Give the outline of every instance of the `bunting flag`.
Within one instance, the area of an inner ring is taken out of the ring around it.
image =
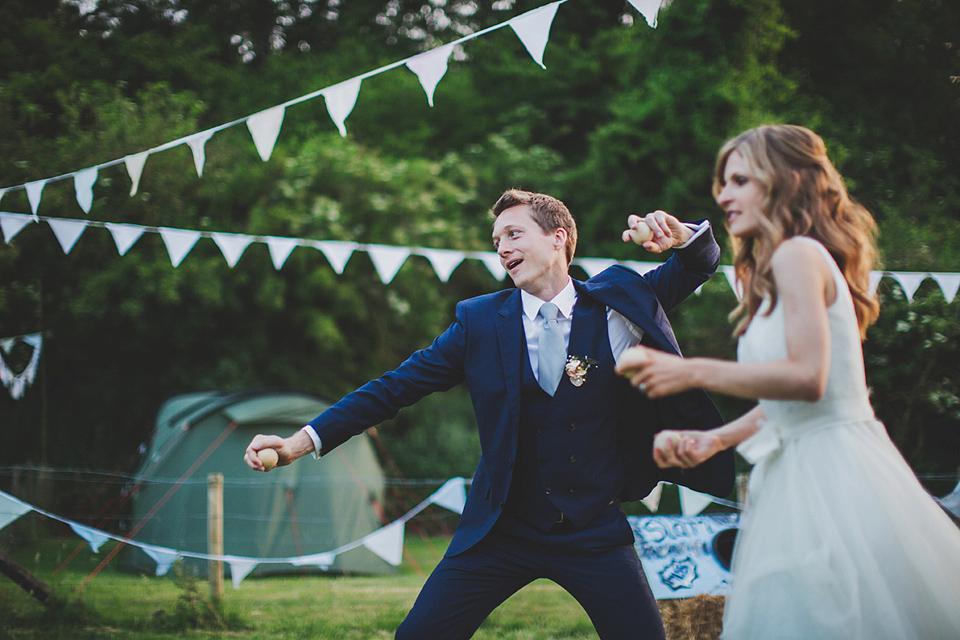
[[[24,214],[8,213],[0,213],[0,230],[1,228],[7,245],[26,225],[36,221],[33,216]]]
[[[422,249],[418,252],[429,260],[435,272],[442,282],[447,282],[455,269],[459,266],[466,257],[464,252],[454,250],[434,249]]]
[[[359,246],[355,243],[339,241],[319,241],[311,244],[321,251],[332,267],[337,274],[342,275],[345,267],[355,249]]]
[[[393,566],[398,566],[402,560],[402,556],[404,533],[404,522],[396,521],[368,535],[362,539],[362,545]]]
[[[595,258],[581,258],[576,260],[577,265],[584,269],[588,277],[592,277],[600,273],[618,262],[611,259]]]
[[[100,548],[110,537],[102,532],[97,530],[75,522],[67,523],[74,532],[88,543],[93,553],[98,553]]]
[[[159,232],[167,249],[171,262],[174,267],[178,266],[200,238],[202,233],[196,231],[192,231],[162,227]]]
[[[259,155],[264,162],[270,159],[281,128],[285,113],[285,108],[281,105],[260,112],[251,116],[247,120],[247,126]]]
[[[89,213],[93,202],[93,187],[97,179],[98,169],[93,167],[78,172],[74,174],[74,183],[77,202],[81,208],[85,213]]]
[[[400,247],[380,245],[368,245],[367,250],[381,280],[385,284],[389,284],[395,276],[412,251],[407,247]]]
[[[303,556],[291,560],[291,564],[295,566],[316,566],[322,570],[326,570],[330,568],[336,559],[337,555],[336,553],[325,552],[327,553],[320,553]]]
[[[47,181],[45,180],[40,180],[25,184],[24,187],[25,188],[32,213],[36,216],[42,196],[43,189]]]
[[[211,234],[214,241],[220,249],[229,267],[233,268],[247,247],[253,242],[254,238],[251,236],[241,234],[216,232]]]
[[[448,61],[454,49],[453,45],[445,45],[407,60],[406,65],[418,78],[425,92],[430,107],[434,107],[434,95],[436,88],[448,69]]]
[[[0,358],[0,384],[7,388],[12,398],[16,400],[22,396],[27,386],[32,385],[37,373],[42,347],[42,337],[40,333],[26,335],[0,339],[0,350],[3,354],[10,355],[14,347],[21,342],[29,345],[32,349],[31,357],[26,366],[20,373],[14,373],[1,355]]]
[[[662,0],[627,0],[636,10],[642,14],[651,28],[656,28],[658,13],[661,6]]]
[[[926,278],[926,274],[922,273],[913,273],[902,275],[898,280],[898,281],[904,292],[907,297],[908,301],[912,301],[915,293],[924,279]]]
[[[163,547],[159,547],[151,545],[139,545],[144,552],[156,562],[156,566],[155,575],[159,577],[167,574],[170,568],[180,554],[175,550]]]
[[[952,301],[960,290],[960,273],[931,273],[930,275],[938,285],[948,301]]]
[[[535,9],[509,21],[510,26],[536,63],[544,69],[543,57],[549,37],[550,29],[558,8],[562,2],[554,2],[548,5]]]
[[[32,510],[31,506],[1,491],[0,492],[0,530],[26,513]]]
[[[113,238],[120,256],[126,255],[126,253],[141,236],[145,232],[145,227],[130,224],[110,223],[105,223],[105,227],[109,230]]]
[[[227,556],[226,562],[230,568],[231,576],[231,581],[234,588],[238,588],[243,579],[248,576],[250,572],[258,566],[259,562],[254,559],[231,556]]]
[[[432,503],[462,515],[466,500],[465,478],[457,477],[449,480],[429,498]]]
[[[506,276],[506,270],[502,264],[498,255],[494,252],[485,252],[480,254],[475,253],[473,257],[478,257],[483,263],[491,274],[497,281],[502,281]]]
[[[280,270],[293,250],[299,245],[299,241],[295,238],[273,237],[269,237],[264,240],[268,246],[272,261],[276,270]]]
[[[347,132],[345,126],[345,121],[355,106],[359,93],[362,81],[360,78],[354,78],[323,90],[323,94],[327,108],[328,113],[342,136],[346,138]]]
[[[129,193],[131,197],[137,193],[142,172],[149,152],[143,152],[127,156],[123,160],[131,181],[131,189]]]
[[[185,140],[192,152],[195,167],[198,177],[202,177],[203,173],[203,169],[205,162],[205,144],[213,136],[213,130],[208,130],[190,136]]]
[[[63,219],[47,219],[46,221],[53,231],[61,246],[65,254],[69,254],[82,233],[86,229],[87,223],[81,220]]]
[[[640,500],[652,513],[656,513],[658,511],[663,487],[665,483],[661,480],[648,495]]]
[[[684,516],[692,516],[697,515],[703,511],[708,505],[714,502],[714,498],[710,495],[698,492],[678,484],[681,511]]]

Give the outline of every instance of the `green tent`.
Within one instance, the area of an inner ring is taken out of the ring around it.
[[[131,527],[141,527],[132,538],[137,542],[180,551],[208,554],[207,531],[208,476],[218,473],[223,475],[224,555],[260,558],[287,558],[327,552],[357,540],[382,526],[381,511],[385,479],[368,434],[353,438],[319,461],[308,457],[265,474],[250,470],[243,460],[245,448],[256,433],[290,435],[330,406],[318,398],[300,393],[257,390],[232,393],[209,392],[180,395],[168,400],[159,410],[152,435],[135,477]],[[340,572],[387,573],[395,569],[364,546],[338,554],[328,570]],[[129,568],[153,572],[158,564],[141,549],[131,545],[125,561]],[[300,572],[305,569],[289,563],[260,563],[253,574]],[[207,561],[184,557],[185,562],[205,574]]]

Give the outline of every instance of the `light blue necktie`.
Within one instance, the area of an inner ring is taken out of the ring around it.
[[[562,330],[557,316],[559,311],[557,306],[548,301],[541,306],[539,313],[543,318],[543,326],[539,337],[538,348],[538,381],[542,389],[549,395],[553,396],[560,382],[565,365],[566,355],[566,345]]]

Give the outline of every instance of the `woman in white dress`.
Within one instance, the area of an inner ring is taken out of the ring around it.
[[[731,317],[737,320],[738,361],[677,357],[638,346],[623,355],[617,367],[642,391],[655,398],[694,388],[759,400],[758,407],[714,431],[663,431],[655,441],[654,458],[660,466],[690,467],[733,445],[754,466],[732,565],[732,579],[724,610],[724,639],[960,640],[960,532],[922,487],[876,418],[869,402],[860,342],[879,310],[867,283],[875,259],[873,219],[867,210],[851,200],[818,135],[800,126],[774,125],[752,129],[726,143],[719,153],[714,179],[714,197],[725,212],[735,254],[735,268],[742,297]]]

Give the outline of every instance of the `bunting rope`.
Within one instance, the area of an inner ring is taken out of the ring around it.
[[[308,93],[261,111],[164,143],[153,148],[79,170],[0,189],[0,200],[9,191],[22,189],[26,191],[32,213],[36,216],[44,188],[48,183],[73,178],[78,204],[88,214],[94,200],[92,190],[100,170],[124,164],[131,180],[131,196],[136,194],[144,165],[148,155],[186,144],[191,148],[197,173],[201,178],[205,161],[205,143],[216,133],[241,124],[246,124],[262,161],[269,160],[281,128],[286,108],[323,96],[330,116],[342,136],[347,136],[345,122],[356,104],[362,81],[404,65],[417,75],[432,108],[435,89],[446,72],[449,59],[455,48],[491,32],[510,26],[535,62],[544,69],[543,57],[549,37],[549,31],[559,6],[568,0],[558,0],[435,48],[385,65],[332,85]],[[645,17],[651,26],[655,27],[661,0],[629,0]]]
[[[320,250],[336,273],[341,276],[352,254],[357,251],[367,252],[382,282],[389,285],[411,254],[427,258],[441,282],[447,282],[454,271],[466,259],[480,260],[496,280],[503,280],[507,274],[494,251],[471,251],[437,248],[359,243],[350,241],[322,240],[284,236],[267,236],[114,223],[85,219],[59,218],[0,211],[0,227],[7,245],[27,225],[43,221],[49,225],[65,254],[69,254],[87,227],[107,228],[110,232],[120,256],[124,256],[145,232],[160,234],[173,267],[177,268],[201,238],[212,239],[218,247],[229,267],[233,268],[250,245],[258,243],[267,245],[275,269],[280,271],[295,248],[306,247]],[[920,286],[928,278],[935,280],[948,304],[952,303],[960,290],[960,273],[951,272],[875,270],[871,272],[871,291],[875,291],[883,277],[891,276],[899,285],[910,302]],[[573,264],[579,266],[590,277],[615,264],[621,264],[643,274],[662,264],[652,261],[623,261],[610,258],[588,257],[574,259]],[[734,267],[722,264],[719,269],[725,277],[732,291],[737,292]]]

